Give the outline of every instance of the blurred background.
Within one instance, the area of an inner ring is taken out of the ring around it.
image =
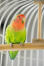
[[[14,18],[17,14],[24,14],[26,17],[26,24],[25,22],[26,29],[26,33],[27,31],[26,36],[26,43],[30,43],[31,42],[32,44],[32,39],[35,38],[37,38],[37,31],[38,17],[38,5],[35,5],[33,2],[33,0],[0,0],[0,44],[5,44],[5,39],[4,35],[5,37],[5,32],[6,28]],[[6,52],[1,52],[0,50],[0,66],[44,66],[44,50],[26,50],[22,51],[19,51],[19,52],[16,58],[13,60],[10,59],[8,52],[4,51]],[[42,11],[42,39],[44,39],[44,6],[43,4]]]

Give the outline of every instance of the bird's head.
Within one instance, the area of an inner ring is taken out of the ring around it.
[[[12,27],[16,30],[20,30],[24,29],[25,25],[25,18],[24,14],[21,14],[17,15],[15,19],[14,19],[12,23]]]

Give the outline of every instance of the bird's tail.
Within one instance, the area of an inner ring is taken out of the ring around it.
[[[15,59],[18,53],[18,51],[9,51],[10,60],[11,58],[12,60]]]

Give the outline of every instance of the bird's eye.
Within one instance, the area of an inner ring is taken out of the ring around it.
[[[22,21],[22,25],[24,23],[23,19]]]

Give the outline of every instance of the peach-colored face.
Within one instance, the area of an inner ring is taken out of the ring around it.
[[[16,30],[20,30],[24,28],[25,26],[24,27],[25,23],[25,16],[23,14],[19,14],[21,15],[18,15],[14,21],[13,20],[12,27]]]

